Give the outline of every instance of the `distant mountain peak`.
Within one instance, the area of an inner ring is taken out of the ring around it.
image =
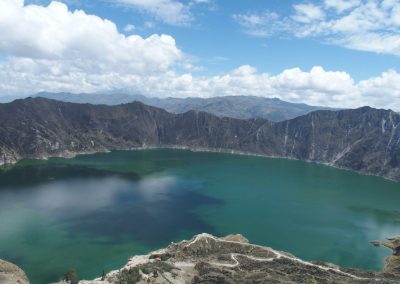
[[[85,94],[53,93],[44,92],[34,95],[42,97],[68,102],[97,104],[98,105],[116,105],[123,104],[135,101],[139,101],[145,104],[161,108],[173,113],[184,113],[191,110],[208,112],[221,117],[230,117],[242,119],[257,118],[263,118],[272,121],[281,121],[293,118],[310,112],[315,110],[330,109],[326,107],[312,106],[304,104],[286,102],[278,98],[269,98],[253,96],[227,96],[204,98],[188,97],[190,98],[176,98],[172,97],[164,98],[148,97],[141,95],[130,95],[122,93],[104,94]]]

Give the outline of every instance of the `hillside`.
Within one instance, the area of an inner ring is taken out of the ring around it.
[[[14,162],[24,158],[44,158],[50,156],[71,156],[77,154],[140,147],[184,147],[194,149],[221,151],[232,151],[316,162],[347,169],[366,174],[377,175],[400,181],[400,116],[391,110],[380,110],[367,107],[352,110],[332,111],[317,111],[294,119],[276,123],[261,119],[253,119],[243,120],[231,118],[222,118],[208,113],[192,111],[181,114],[173,114],[161,109],[148,106],[138,102],[114,106],[67,103],[40,98],[31,98],[0,105],[0,163]]]
[[[385,268],[385,273],[375,272],[339,267],[335,265],[326,263],[304,261],[288,253],[277,251],[271,248],[250,244],[242,235],[232,235],[221,238],[206,234],[201,234],[188,241],[183,241],[179,243],[173,243],[166,248],[144,256],[136,256],[131,258],[125,267],[119,270],[111,272],[96,280],[78,282],[83,284],[118,283],[231,283],[275,283],[279,284],[310,283],[334,283],[338,284],[357,283],[398,283],[399,275],[398,270],[399,266],[389,261]]]

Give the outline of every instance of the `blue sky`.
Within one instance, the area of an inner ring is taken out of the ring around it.
[[[3,72],[0,72],[0,96],[42,91],[99,92],[117,91],[140,93],[152,96],[177,96],[254,95],[279,98],[290,101],[324,105],[356,107],[366,104],[378,107],[400,109],[399,57],[400,53],[400,0],[239,0],[232,1],[224,0],[61,0],[53,3],[47,0],[4,0],[0,7],[0,56]],[[12,20],[6,13],[16,15]]]
[[[194,19],[188,24],[171,25],[138,7],[116,4],[111,1],[70,0],[66,2],[72,10],[77,9],[83,9],[89,14],[94,14],[104,18],[109,19],[116,23],[121,32],[128,34],[133,32],[146,37],[156,33],[164,33],[172,35],[181,49],[206,69],[201,73],[212,74],[227,72],[239,66],[248,64],[254,66],[260,71],[275,74],[289,68],[298,67],[304,70],[308,70],[317,65],[322,66],[328,70],[342,70],[350,73],[354,79],[360,80],[379,75],[383,71],[390,69],[400,69],[400,61],[398,56],[373,52],[357,51],[348,48],[327,44],[323,38],[298,38],[291,36],[275,34],[267,37],[257,37],[246,34],[238,23],[234,20],[233,15],[269,11],[277,12],[285,16],[289,16],[294,13],[293,5],[303,2],[299,1],[279,0],[211,0],[205,3],[195,5],[191,10]],[[130,24],[136,27],[132,32],[124,32],[124,27]],[[26,3],[40,3],[47,6],[51,1],[26,1]],[[155,26],[145,27],[145,22],[151,22]],[[180,1],[188,5],[191,1]]]

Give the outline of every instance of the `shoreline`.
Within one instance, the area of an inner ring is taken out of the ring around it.
[[[228,149],[222,149],[202,147],[195,147],[174,145],[154,146],[149,146],[141,146],[128,148],[114,149],[110,150],[108,149],[88,151],[73,152],[69,151],[53,155],[47,155],[39,157],[14,158],[8,163],[4,163],[4,161],[0,161],[0,171],[4,167],[9,166],[13,166],[24,160],[47,160],[51,158],[58,158],[71,159],[81,155],[92,155],[100,153],[110,153],[114,151],[138,151],[162,149],[183,150],[194,152],[214,153],[218,153],[242,156],[256,157],[274,159],[278,159],[298,161],[330,167],[336,169],[352,172],[364,176],[378,177],[391,182],[400,183],[400,181],[392,178],[376,174],[367,173],[344,167],[342,167],[326,162],[321,162],[309,160],[304,160],[291,157],[269,155],[251,152]]]
[[[352,268],[315,260],[304,260],[288,252],[277,250],[271,247],[251,243],[241,235],[230,235],[223,237],[216,237],[207,233],[201,233],[188,240],[183,240],[177,243],[172,243],[168,246],[144,255],[132,255],[126,264],[92,280],[83,280],[82,284],[115,283],[123,272],[137,270],[142,281],[137,283],[151,283],[147,281],[159,277],[158,273],[156,276],[143,272],[146,266],[161,263],[169,264],[171,268],[176,270],[176,276],[181,275],[179,278],[169,277],[173,275],[161,270],[158,272],[170,283],[186,283],[198,277],[196,270],[212,267],[211,273],[227,274],[234,273],[238,276],[243,272],[250,274],[254,272],[260,275],[260,265],[268,271],[263,283],[273,279],[281,280],[285,277],[293,277],[293,279],[285,279],[289,282],[310,283],[305,281],[315,277],[326,280],[331,283],[398,283],[397,279],[398,275],[384,275],[385,267],[378,271],[359,268]],[[277,267],[273,267],[273,263],[283,259],[287,265]],[[293,272],[293,268],[301,271],[304,279],[299,279]],[[288,272],[280,273],[271,278],[270,272],[275,270]],[[247,264],[242,268],[238,267],[243,263]],[[173,282],[178,279],[185,281]],[[290,269],[285,271],[288,264]],[[200,250],[201,254],[195,255]],[[203,263],[202,267],[197,265]]]

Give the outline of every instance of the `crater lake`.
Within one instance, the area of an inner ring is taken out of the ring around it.
[[[390,252],[374,248],[368,241],[375,239],[382,239],[399,233],[400,217],[400,185],[382,178],[363,175],[326,166],[297,161],[249,156],[166,149],[151,149],[82,155],[72,159],[54,158],[47,160],[24,160],[15,165],[0,168],[0,258],[13,262],[25,270],[33,284],[51,283],[60,279],[69,268],[74,268],[81,279],[89,279],[101,276],[102,272],[118,268],[125,264],[131,255],[144,254],[167,245],[171,242],[190,238],[195,234],[205,232],[220,236],[235,233],[244,234],[251,242],[289,252],[306,260],[318,260],[351,267],[378,270],[383,267],[384,259]]]

